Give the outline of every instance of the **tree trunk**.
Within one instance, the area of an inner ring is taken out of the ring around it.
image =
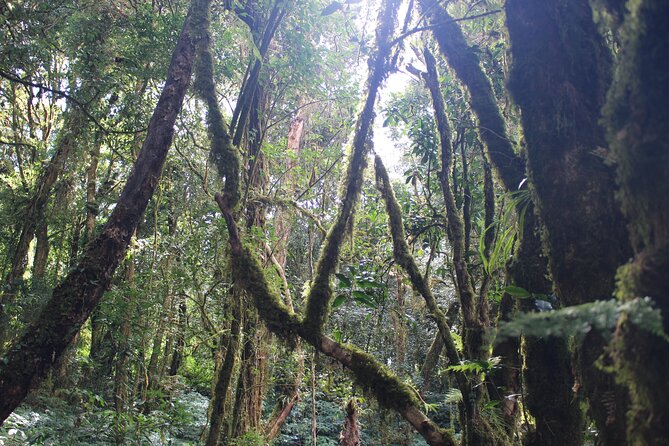
[[[114,437],[116,444],[120,445],[124,443],[127,426],[126,420],[123,415],[125,411],[129,406],[128,384],[130,349],[131,326],[133,313],[134,303],[136,299],[136,293],[134,293],[134,283],[135,269],[134,260],[130,258],[125,277],[127,289],[123,297],[122,307],[123,313],[121,326],[119,332],[119,342],[114,375],[114,407],[115,411],[114,428]]]
[[[361,436],[360,427],[358,421],[357,406],[354,398],[350,398],[346,405],[345,412],[346,414],[342,431],[341,431],[339,440],[340,446],[361,446],[361,441],[360,434]]]
[[[623,299],[649,296],[656,308],[661,311],[664,333],[669,333],[669,224],[669,184],[666,168],[669,163],[669,115],[666,104],[669,99],[669,88],[667,77],[669,70],[669,43],[666,36],[666,25],[669,21],[669,3],[659,0],[642,0],[628,3],[630,10],[622,30],[622,48],[614,82],[609,93],[605,114],[608,127],[608,137],[616,161],[622,208],[630,222],[630,230],[635,252],[634,259],[619,271],[618,294]],[[620,320],[614,344],[614,356],[618,371],[618,378],[630,391],[632,401],[628,427],[628,444],[648,446],[669,444],[669,383],[666,378],[666,372],[669,368],[669,343],[658,335],[632,323],[625,314]]]
[[[464,334],[463,344],[467,359],[473,360],[488,360],[484,337],[485,323],[488,314],[480,314],[466,258],[464,223],[457,209],[450,180],[450,176],[453,160],[450,138],[450,130],[442,94],[440,90],[435,59],[426,47],[423,52],[427,68],[424,79],[431,96],[437,125],[441,150],[441,170],[439,174],[446,209],[448,230],[450,234],[456,280],[456,287],[462,310]],[[472,378],[469,388],[461,388],[465,415],[464,426],[464,444],[469,446],[499,444],[506,433],[496,432],[495,427],[482,417],[480,411],[486,397],[484,393],[485,386],[480,385],[481,377],[479,373]]]
[[[132,235],[156,187],[174,132],[173,127],[189,82],[193,63],[195,37],[191,35],[191,19],[187,18],[169,67],[166,81],[148,128],[147,135],[133,170],[109,219],[102,232],[90,245],[76,269],[70,272],[55,290],[37,320],[28,327],[20,342],[13,346],[0,363],[0,392],[3,396],[0,406],[0,420],[4,421],[26,395],[31,386],[38,384],[47,371],[54,365],[98,303],[102,295],[107,288],[120,261],[125,254]],[[191,8],[201,9],[199,1],[195,0]]]
[[[590,4],[584,0],[534,1],[525,0],[510,0],[505,4],[514,60],[509,87],[521,109],[527,145],[526,150],[531,189],[543,227],[544,242],[548,253],[550,269],[560,301],[569,306],[612,297],[616,268],[630,257],[630,250],[624,221],[614,199],[613,170],[605,164],[606,144],[599,122],[600,110],[609,79],[610,56],[593,22]],[[603,353],[605,342],[599,333],[589,333],[578,351],[579,381],[589,402],[590,411],[599,431],[598,443],[609,445],[625,444],[627,391],[614,383],[614,377],[593,365]]]
[[[481,68],[477,53],[470,47],[458,25],[443,8],[428,0],[421,0],[422,9],[429,11],[430,21],[435,24],[434,35],[444,56],[460,80],[470,92],[470,104],[479,121],[479,132],[487,154],[506,190],[510,192],[517,191],[526,175],[524,160],[516,154],[507,136],[505,124],[494,95],[491,83]],[[561,437],[567,445],[580,445],[582,423],[580,419],[578,404],[574,403],[571,392],[573,376],[569,367],[544,367],[542,363],[533,359],[534,355],[552,358],[566,358],[566,344],[559,347],[555,342],[547,343],[528,341],[524,350],[525,360],[534,366],[525,368],[525,373],[531,375],[535,370],[540,374],[547,372],[553,375],[553,384],[548,387],[534,387],[529,391],[537,397],[529,412],[538,420],[552,420],[537,423],[536,437],[545,439]],[[551,285],[546,278],[547,266],[539,238],[539,229],[533,214],[533,204],[517,206],[518,219],[525,215],[517,250],[514,254],[514,259],[507,271],[510,283],[535,293],[550,293]],[[501,355],[504,369],[502,379],[506,395],[520,394],[520,343],[516,340],[507,340],[495,348],[495,355]],[[509,425],[513,424],[517,406],[514,399],[503,397],[503,407],[506,420]],[[500,320],[507,320],[515,307],[512,296],[504,295],[500,309]],[[542,382],[542,380],[530,378],[530,382]],[[555,406],[560,402],[565,404],[561,407]],[[542,400],[551,404],[539,404]],[[562,415],[555,416],[554,411]]]
[[[228,417],[227,408],[228,396],[238,353],[242,328],[242,316],[240,295],[242,291],[236,286],[232,291],[233,300],[231,318],[232,316],[230,334],[223,339],[220,346],[225,349],[225,354],[217,368],[215,382],[210,405],[209,426],[206,438],[204,442],[205,446],[216,446],[218,445]]]

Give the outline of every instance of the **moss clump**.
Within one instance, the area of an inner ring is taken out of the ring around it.
[[[662,312],[664,331],[669,327],[669,188],[666,171],[669,161],[669,112],[666,104],[669,97],[669,43],[666,32],[666,25],[669,20],[669,2],[658,0],[632,0],[627,3],[628,12],[621,33],[622,41],[619,61],[604,111],[609,141],[617,166],[618,181],[620,188],[618,196],[623,210],[630,222],[631,237],[636,253],[634,260],[617,272],[617,293],[620,298],[627,300],[648,295]],[[669,383],[665,376],[669,363],[669,344],[657,334],[649,333],[631,321],[633,313],[620,319],[612,350],[619,382],[629,388],[632,404],[628,417],[628,443],[638,445],[665,444],[669,442],[669,411],[666,406],[669,395]]]
[[[413,389],[403,382],[389,369],[380,363],[371,355],[351,345],[346,344],[341,346],[351,358],[349,367],[354,374],[357,382],[365,389],[371,392],[382,406],[387,408],[396,410],[409,406],[420,407],[420,403]]]
[[[232,264],[233,277],[253,299],[259,314],[267,326],[269,330],[283,338],[289,339],[294,337],[301,322],[300,317],[289,309],[276,293],[272,293],[259,264],[249,249],[244,246],[240,251],[234,250],[235,260]]]

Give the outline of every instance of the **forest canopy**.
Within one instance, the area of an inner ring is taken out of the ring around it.
[[[669,3],[663,0],[225,0],[1,0],[0,19],[0,444],[405,445],[490,446],[669,445],[669,265],[669,39]]]

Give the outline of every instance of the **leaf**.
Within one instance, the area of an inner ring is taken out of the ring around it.
[[[358,286],[363,289],[368,289],[379,288],[383,286],[377,282],[374,281],[369,279],[362,279],[364,280],[357,281]]]
[[[353,297],[357,299],[360,299],[369,298],[369,297],[365,292],[357,290],[356,290],[352,292]]]
[[[334,1],[329,5],[322,10],[321,15],[322,16],[327,16],[332,14],[341,9],[343,6],[342,4],[336,1]]]
[[[353,291],[354,300],[359,303],[367,307],[372,309],[376,309],[377,305],[372,298],[363,292],[359,291]]]
[[[352,284],[351,279],[349,278],[345,275],[340,273],[336,273],[335,275],[339,280],[338,288],[350,288]]]
[[[339,294],[334,300],[332,304],[332,308],[335,309],[339,307],[345,302],[347,297],[346,294]]]
[[[513,297],[520,298],[527,298],[531,297],[531,293],[521,287],[511,285],[504,288],[503,291],[507,293]]]
[[[461,392],[459,389],[455,388],[451,388],[446,392],[445,397],[445,403],[452,404],[461,402],[463,397]]]

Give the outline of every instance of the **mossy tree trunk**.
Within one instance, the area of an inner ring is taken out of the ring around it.
[[[606,108],[609,141],[616,161],[622,208],[630,222],[630,233],[635,252],[634,259],[619,271],[618,294],[623,299],[649,296],[662,314],[664,331],[669,334],[669,217],[669,180],[666,173],[669,162],[669,112],[667,108],[669,97],[669,44],[666,27],[669,22],[669,3],[661,0],[641,0],[628,2],[629,11],[622,29],[622,50]],[[669,444],[669,382],[665,377],[669,366],[669,343],[660,337],[632,324],[623,316],[617,330],[614,352],[619,378],[630,390],[632,405],[629,413],[628,444],[649,446]]]
[[[236,285],[232,291],[233,301],[230,315],[231,321],[230,332],[222,337],[220,344],[221,350],[220,360],[217,365],[209,411],[209,424],[204,441],[205,446],[217,446],[222,439],[223,432],[227,430],[225,438],[227,438],[230,430],[225,427],[230,425],[232,419],[229,404],[230,389],[241,342],[242,330],[242,308],[241,296],[242,290]]]
[[[427,12],[431,23],[435,26],[433,33],[447,62],[470,93],[470,104],[480,124],[479,131],[487,155],[506,191],[516,193],[526,176],[525,161],[515,151],[507,135],[505,123],[496,101],[491,83],[481,67],[477,52],[468,43],[459,26],[445,9],[430,0],[421,0],[421,7]],[[546,444],[552,439],[568,445],[580,445],[582,424],[580,409],[572,397],[573,375],[569,367],[564,366],[568,353],[565,341],[553,340],[546,342],[539,340],[527,339],[524,348],[526,388],[533,402],[528,408],[537,421],[534,435]],[[517,207],[518,220],[523,220],[516,251],[507,269],[509,284],[521,287],[533,293],[550,294],[552,285],[546,277],[548,268],[539,237],[539,224],[534,215],[534,206],[532,202],[521,202]],[[521,360],[518,340],[509,339],[496,346],[494,354],[503,357],[503,375],[499,377],[507,395],[519,394]],[[508,320],[512,315],[516,306],[511,295],[504,294],[500,308],[500,320]],[[502,398],[506,422],[510,427],[515,421],[517,406],[512,398]],[[529,302],[523,305],[522,311],[532,311],[533,304]],[[542,377],[552,376],[552,385],[545,385]],[[541,361],[547,358],[555,358],[549,364]]]
[[[489,347],[484,337],[488,315],[482,312],[472,282],[466,256],[465,245],[466,240],[464,222],[457,208],[450,178],[453,162],[453,154],[451,150],[451,131],[446,112],[444,100],[440,89],[435,59],[426,46],[423,53],[428,72],[423,76],[431,97],[439,136],[441,159],[441,168],[439,176],[446,209],[447,225],[451,243],[456,288],[460,302],[464,328],[463,345],[467,360],[488,360]],[[505,444],[508,440],[506,432],[498,432],[481,414],[481,409],[488,397],[485,386],[481,384],[480,373],[469,378],[468,387],[461,386],[465,418],[463,422],[464,436],[464,444],[468,446]]]
[[[0,394],[4,395],[0,402],[0,420],[4,421],[27,394],[30,388],[38,383],[60,358],[62,354],[93,310],[108,287],[116,269],[126,252],[132,234],[136,228],[155,189],[174,133],[173,127],[190,80],[194,57],[196,36],[191,33],[190,15],[186,20],[172,57],[164,87],[149,124],[146,138],[132,172],[107,223],[98,237],[90,243],[80,262],[53,291],[52,295],[35,321],[29,326],[19,342],[11,348],[0,363]],[[195,0],[191,7],[191,15],[198,12],[199,1]]]
[[[584,0],[541,1],[509,0],[506,5],[507,23],[512,45],[513,63],[509,87],[522,112],[529,175],[533,197],[543,227],[542,234],[556,291],[562,303],[570,305],[610,298],[614,289],[615,270],[630,256],[625,223],[613,197],[614,183],[613,170],[605,163],[606,147],[603,131],[598,122],[609,78],[610,55],[596,29],[589,3]],[[589,403],[591,415],[599,431],[598,443],[610,445],[625,444],[627,392],[615,383],[614,377],[593,366],[603,353],[604,339],[598,333],[590,333],[578,350],[578,380]]]

